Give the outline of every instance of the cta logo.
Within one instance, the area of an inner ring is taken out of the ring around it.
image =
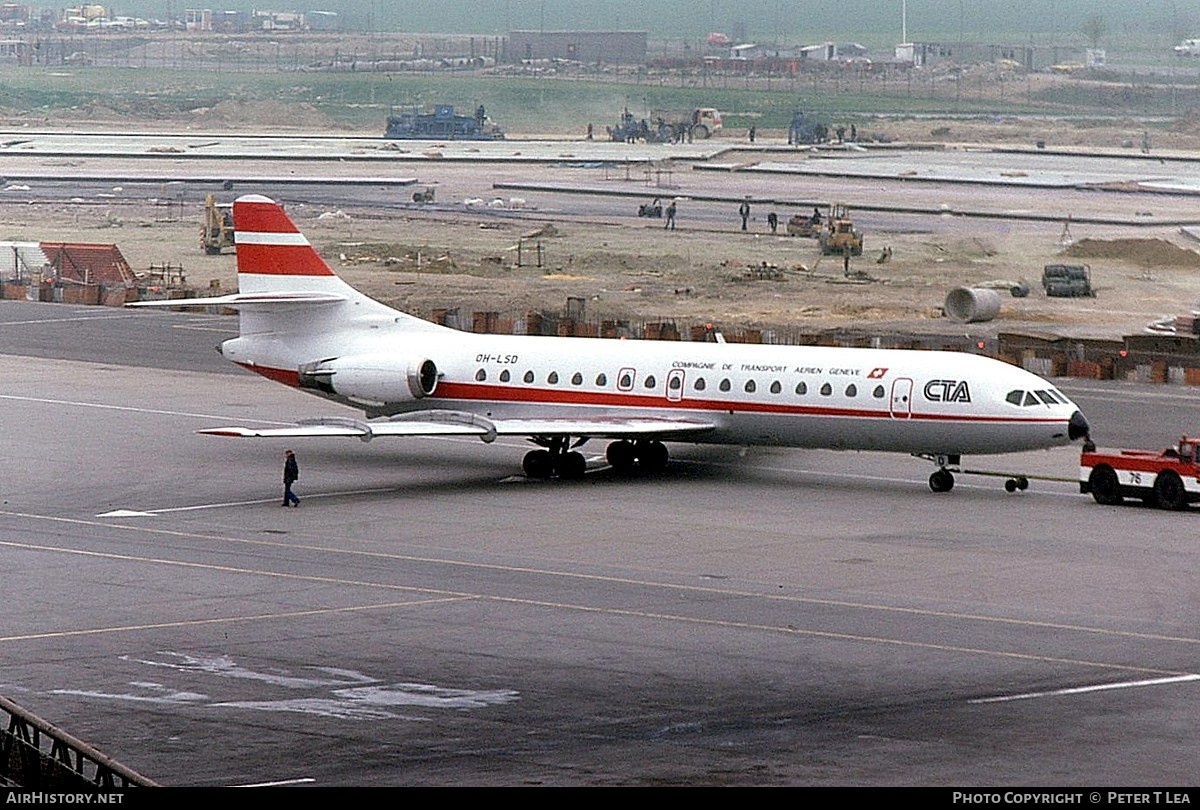
[[[926,399],[935,402],[959,402],[970,403],[971,399],[967,381],[947,380],[930,380],[924,387],[923,392]]]

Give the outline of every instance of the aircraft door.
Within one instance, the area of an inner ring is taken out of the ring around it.
[[[910,378],[897,378],[892,384],[890,409],[892,417],[896,419],[907,419],[911,417],[911,405],[913,382]]]
[[[684,383],[685,373],[683,369],[673,369],[669,371],[666,380],[666,396],[669,402],[678,402],[681,400],[684,387]]]

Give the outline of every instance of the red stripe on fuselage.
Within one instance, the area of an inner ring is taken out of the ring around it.
[[[335,275],[310,245],[269,245],[239,241],[236,247],[238,272],[252,274],[310,276],[330,276]]]
[[[635,408],[662,410],[670,409],[679,410],[852,418],[893,419],[889,410],[788,404],[758,401],[725,401],[705,399],[684,399],[680,401],[668,401],[665,397],[621,393],[523,388],[447,382],[442,381],[430,399],[469,401],[484,404],[489,402]],[[913,413],[905,419],[941,422],[1029,424],[1057,424],[1065,421],[1059,417],[1032,418],[959,414]],[[299,387],[297,371],[238,363],[248,370],[291,387]]]
[[[889,419],[893,418],[889,410],[791,404],[762,401],[726,401],[694,398],[671,401],[659,396],[587,391],[555,390],[539,388],[515,388],[467,383],[440,382],[432,398],[475,401],[587,406],[667,409],[720,412]],[[1054,424],[1065,420],[1057,418],[1025,418],[963,414],[907,413],[904,418],[914,420],[985,423]]]
[[[261,366],[247,363],[236,363],[240,366],[250,371],[265,377],[273,381],[292,387],[299,387],[298,371]]]

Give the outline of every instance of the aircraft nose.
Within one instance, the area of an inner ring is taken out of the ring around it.
[[[1080,410],[1076,410],[1071,416],[1068,423],[1068,433],[1069,439],[1073,441],[1080,438],[1085,438],[1089,436],[1090,427],[1088,422]]]

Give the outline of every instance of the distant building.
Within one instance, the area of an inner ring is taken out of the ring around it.
[[[928,42],[917,42],[895,45],[895,61],[922,67],[932,67],[945,64],[959,64],[1005,63],[1030,71],[1048,70],[1057,65],[1098,66],[1103,65],[1103,51],[1099,52],[1099,64],[1088,60],[1086,50],[1078,47],[966,43]]]
[[[549,32],[527,31],[513,31],[508,33],[504,61],[511,63],[542,60],[567,60],[588,63],[621,64],[632,65],[646,63],[648,54],[647,32],[629,31],[625,32],[579,31],[559,31]]]
[[[213,13],[211,9],[185,9],[184,14],[184,28],[188,31],[213,31]]]

